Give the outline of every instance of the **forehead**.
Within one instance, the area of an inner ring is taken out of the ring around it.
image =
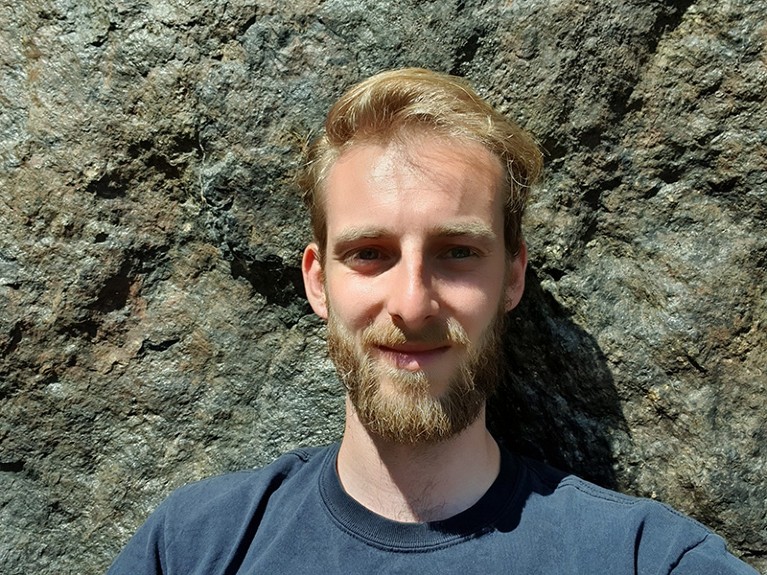
[[[414,214],[427,219],[441,216],[456,219],[482,219],[493,225],[502,219],[504,170],[499,159],[484,147],[477,143],[424,135],[385,143],[363,143],[354,145],[345,151],[331,167],[325,185],[325,210],[329,231],[337,224],[349,225],[349,219],[374,220],[385,215],[397,219],[412,221]]]

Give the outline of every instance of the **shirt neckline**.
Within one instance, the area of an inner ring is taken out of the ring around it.
[[[407,523],[394,521],[375,514],[356,501],[344,491],[338,476],[336,464],[339,447],[336,443],[328,451],[324,459],[319,477],[320,492],[325,508],[340,529],[372,546],[392,551],[427,551],[454,544],[463,540],[479,536],[494,530],[494,526],[510,509],[519,498],[519,464],[510,452],[500,445],[501,458],[499,474],[485,494],[470,508],[445,520],[421,523]]]

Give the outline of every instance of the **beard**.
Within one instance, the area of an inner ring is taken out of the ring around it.
[[[381,325],[371,324],[365,328],[357,340],[330,308],[328,320],[328,351],[360,421],[369,432],[391,442],[410,445],[443,441],[457,435],[478,419],[487,400],[496,389],[502,363],[501,338],[505,316],[501,306],[493,321],[484,331],[476,345],[472,344],[462,326],[452,318],[416,332],[407,332],[392,323]],[[391,347],[415,342],[451,346],[462,351],[463,355],[444,392],[438,396],[432,395],[432,383],[424,370],[410,371],[398,368],[372,356],[369,351],[378,346]],[[383,380],[389,383],[389,390],[383,389]]]

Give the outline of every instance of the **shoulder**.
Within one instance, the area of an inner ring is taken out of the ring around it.
[[[217,538],[223,533],[240,530],[244,526],[259,522],[268,508],[278,505],[287,508],[294,508],[301,505],[300,498],[310,491],[306,486],[318,480],[318,473],[327,453],[333,449],[333,446],[324,448],[308,448],[295,450],[284,454],[265,467],[234,472],[212,477],[191,483],[177,489],[168,496],[152,514],[142,528],[160,535],[166,545],[170,546],[179,541],[195,541],[198,537],[204,539]]]
[[[265,516],[272,512],[300,508],[304,496],[313,491],[306,486],[318,478],[318,471],[326,457],[334,452],[335,446],[331,447],[300,449],[286,453],[265,467],[226,474],[191,483],[178,489],[165,499],[133,536],[111,567],[109,574],[198,573],[198,565],[210,565],[209,573],[214,573],[223,557],[240,559]]]
[[[232,472],[203,479],[180,487],[171,494],[171,498],[195,497],[202,494],[211,495],[221,495],[242,490],[259,489],[266,485],[274,485],[302,472],[313,460],[322,459],[324,454],[331,448],[327,447],[311,447],[297,449],[281,455],[270,463],[262,467]]]
[[[527,475],[532,497],[548,498],[551,505],[567,513],[571,518],[597,516],[601,522],[613,518],[624,522],[633,517],[638,521],[658,520],[668,524],[679,524],[692,531],[698,532],[703,536],[708,533],[708,529],[700,523],[667,505],[655,500],[629,495],[599,486],[573,475],[564,473],[545,464],[525,458],[520,458]]]
[[[563,473],[544,464],[520,457],[528,493],[525,511],[529,521],[545,531],[548,525],[555,526],[550,535],[556,536],[563,545],[592,560],[606,554],[613,560],[617,554],[632,561],[640,572],[681,573],[735,573],[754,574],[753,570],[730,554],[723,539],[694,519],[659,501],[624,494],[598,486],[575,476]]]
[[[243,503],[263,500],[270,497],[286,483],[305,480],[332,447],[302,448],[285,453],[264,467],[233,472],[200,480],[176,489],[163,503],[158,511],[163,511],[167,514],[172,514],[180,509],[186,517],[190,517],[190,509],[194,510],[192,515],[208,514],[230,516],[230,511],[243,509]]]

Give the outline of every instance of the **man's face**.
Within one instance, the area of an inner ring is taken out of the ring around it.
[[[525,252],[509,262],[504,248],[502,199],[499,189],[503,171],[497,159],[479,145],[423,136],[406,144],[360,145],[345,151],[329,172],[325,192],[328,237],[324,262],[320,262],[317,246],[308,246],[303,260],[308,297],[318,315],[328,319],[330,351],[358,418],[370,432],[400,443],[441,440],[456,434],[477,419],[495,383],[498,364],[500,317],[517,303],[523,288]]]

